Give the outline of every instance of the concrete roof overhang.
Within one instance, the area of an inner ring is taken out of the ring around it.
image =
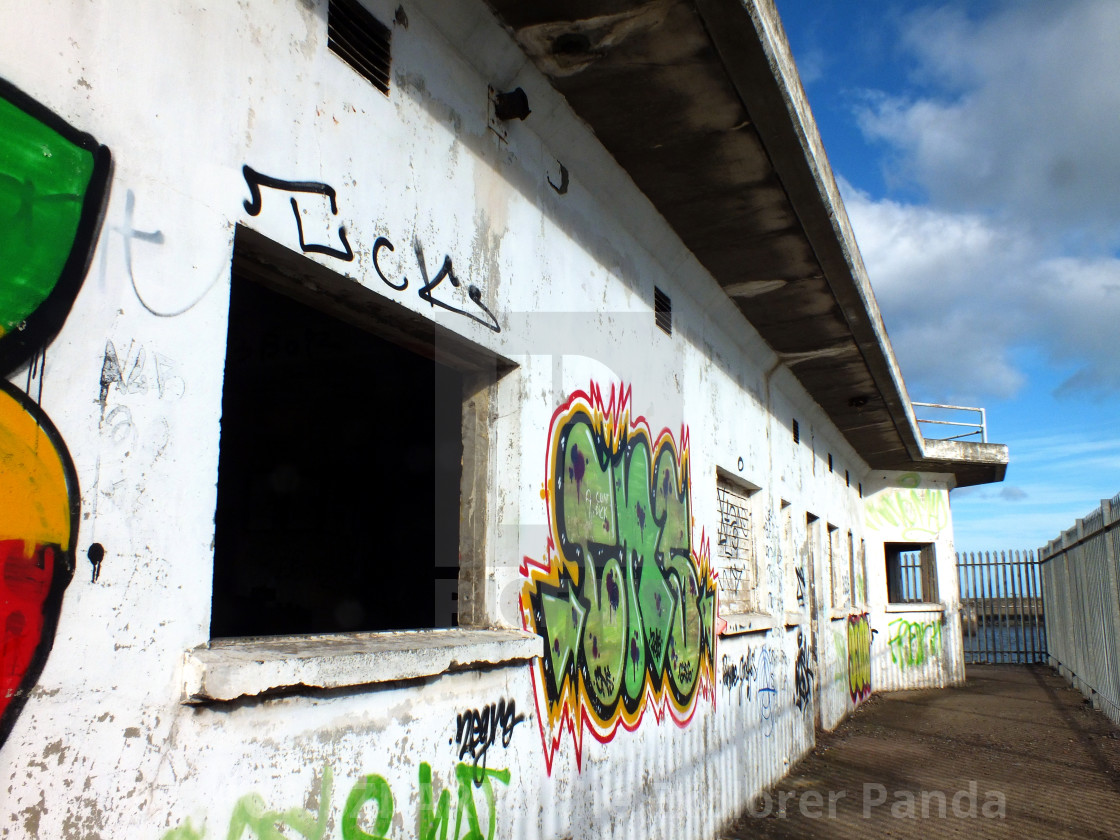
[[[927,442],[922,437],[830,167],[772,0],[498,0],[487,1],[530,57],[625,170],[872,469],[953,472],[957,486],[1002,481],[1009,456],[1006,445]]]

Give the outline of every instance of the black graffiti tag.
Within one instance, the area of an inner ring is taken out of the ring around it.
[[[798,634],[798,650],[795,667],[795,686],[796,696],[795,701],[798,709],[803,711],[808,706],[811,699],[812,689],[813,672],[809,665],[809,651],[803,633],[799,629]]]
[[[516,702],[512,699],[502,699],[483,708],[467,710],[457,716],[455,743],[459,746],[458,759],[463,762],[468,756],[473,763],[476,786],[485,778],[486,754],[500,734],[502,747],[507,748],[511,741],[514,728],[526,718],[516,713]]]
[[[322,182],[304,182],[284,180],[261,174],[245,164],[243,174],[249,189],[251,198],[243,203],[247,213],[252,216],[259,215],[262,209],[262,198],[260,187],[266,187],[292,193],[318,194],[328,198],[332,215],[337,215],[338,211],[335,189]],[[345,226],[339,225],[338,236],[343,248],[339,250],[328,245],[306,242],[300,210],[296,197],[292,195],[290,202],[295,220],[300,247],[306,253],[310,252],[323,254],[345,261],[353,261],[354,254],[347,240]]]

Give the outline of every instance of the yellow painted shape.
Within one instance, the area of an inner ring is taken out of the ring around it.
[[[52,543],[69,547],[71,520],[65,468],[61,456],[51,439],[30,414],[8,393],[0,390],[0,540],[23,540],[29,551],[37,544]]]

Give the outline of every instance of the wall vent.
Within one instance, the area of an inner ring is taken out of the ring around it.
[[[372,15],[356,0],[329,0],[328,15],[328,42],[329,48],[382,92],[388,94],[389,90],[391,55],[390,50],[391,30]]]
[[[655,287],[654,292],[654,306],[655,322],[658,327],[668,335],[672,335],[672,307],[671,300],[668,295],[659,288]]]

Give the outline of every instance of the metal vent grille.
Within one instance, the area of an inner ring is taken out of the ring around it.
[[[388,94],[389,90],[391,55],[390,50],[391,30],[375,18],[356,0],[329,0],[328,15],[328,42],[329,48],[382,92]]]
[[[655,286],[654,293],[654,306],[655,322],[658,327],[668,335],[672,335],[672,309],[671,298],[660,289]]]

